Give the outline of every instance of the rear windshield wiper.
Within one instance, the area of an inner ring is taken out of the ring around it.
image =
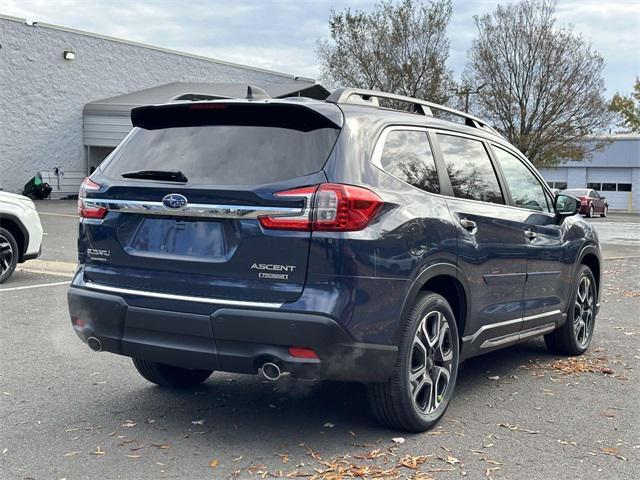
[[[178,182],[187,182],[188,180],[186,176],[179,170],[141,170],[139,171],[126,172],[120,175],[124,178],[134,178],[154,180]]]

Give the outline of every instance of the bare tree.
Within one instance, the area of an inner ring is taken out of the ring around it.
[[[605,88],[603,76],[604,60],[583,39],[568,27],[557,27],[555,17],[555,2],[547,0],[523,0],[518,3],[498,6],[493,13],[474,17],[478,33],[469,54],[470,61],[465,74],[467,83],[482,85],[474,100],[479,114],[491,119],[500,131],[538,166],[553,166],[563,159],[582,160],[593,150],[602,147],[601,143],[584,141],[586,137],[604,129],[611,123],[611,117],[603,93]]]
[[[446,103],[453,90],[452,73],[445,67],[449,52],[449,41],[446,35],[446,29],[451,17],[451,0],[434,0],[427,4],[408,0],[398,3],[384,1],[376,6],[372,12],[346,10],[339,12],[332,10],[329,22],[330,39],[319,40],[317,51],[320,58],[323,82],[331,87],[346,86],[373,89]]]

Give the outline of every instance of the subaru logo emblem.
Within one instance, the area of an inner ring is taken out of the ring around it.
[[[186,197],[180,194],[174,193],[165,196],[162,200],[163,206],[167,209],[179,209],[183,208],[187,206],[188,202]]]

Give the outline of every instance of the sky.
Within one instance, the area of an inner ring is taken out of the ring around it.
[[[136,0],[0,0],[0,13],[116,37],[228,61],[255,66],[306,77],[319,78],[320,72],[316,52],[317,40],[328,36],[328,21],[331,10],[355,9],[371,10],[376,2],[357,0],[237,0],[228,1],[208,0],[162,0],[156,1]],[[630,93],[635,77],[640,75],[640,0],[558,0],[557,12],[559,25],[570,25],[604,57],[606,64],[604,73],[608,97],[617,91],[625,94]],[[476,32],[472,16],[492,11],[498,3],[504,3],[509,0],[453,0],[453,17],[448,29],[451,46],[449,65],[458,79],[464,69],[468,51]]]

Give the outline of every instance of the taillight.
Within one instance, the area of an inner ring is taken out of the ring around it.
[[[314,219],[312,229],[324,231],[355,231],[363,229],[371,220],[382,203],[381,199],[373,192],[365,188],[339,184],[321,184],[317,192],[314,203]]]
[[[107,208],[93,205],[87,205],[86,198],[86,193],[89,191],[98,191],[101,187],[100,185],[94,182],[87,177],[81,185],[78,196],[78,213],[81,218],[99,219],[103,219],[106,215],[108,211]]]
[[[383,203],[379,196],[365,188],[340,184],[327,183],[317,186],[307,187],[275,193],[276,197],[302,197],[305,201],[303,210],[300,214],[293,216],[271,216],[259,217],[259,221],[264,228],[275,229],[312,231],[332,231],[341,232],[362,230],[371,221],[378,209]]]
[[[310,231],[312,222],[311,211],[311,204],[313,196],[319,186],[314,186],[299,188],[275,193],[275,196],[279,198],[288,197],[304,199],[304,206],[302,212],[293,216],[263,216],[259,217],[259,221],[264,228],[271,229],[305,231]]]

